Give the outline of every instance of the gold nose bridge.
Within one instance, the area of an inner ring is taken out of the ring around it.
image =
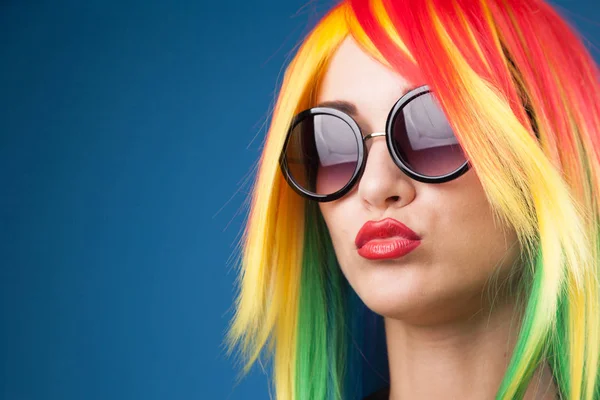
[[[362,139],[365,141],[372,138],[384,136],[387,134],[384,132],[375,132],[368,135],[367,135]]]

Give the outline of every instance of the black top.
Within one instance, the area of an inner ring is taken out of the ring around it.
[[[389,400],[390,389],[391,388],[388,387],[381,389],[369,395],[362,400]]]

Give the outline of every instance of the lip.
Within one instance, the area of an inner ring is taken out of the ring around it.
[[[398,221],[392,218],[387,218],[380,221],[369,221],[363,225],[356,236],[355,243],[358,252],[362,257],[373,260],[389,259],[393,259],[401,257],[407,254],[420,245],[421,239],[417,234],[405,225]]]

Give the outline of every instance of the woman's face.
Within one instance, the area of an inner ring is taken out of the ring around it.
[[[331,236],[340,267],[352,287],[367,306],[375,312],[386,317],[405,320],[418,324],[432,324],[471,316],[485,306],[482,294],[486,294],[488,280],[502,285],[509,276],[510,267],[519,260],[520,248],[513,228],[500,225],[494,217],[477,175],[472,168],[459,178],[442,184],[428,184],[412,180],[396,166],[389,154],[384,136],[368,140],[368,155],[363,176],[350,193],[338,200],[319,205]],[[339,100],[354,103],[358,114],[353,116],[365,134],[385,131],[386,118],[396,101],[412,87],[411,83],[364,53],[352,39],[346,39],[333,57],[319,88],[317,103]],[[403,223],[420,236],[422,243],[412,251],[402,257],[376,260],[365,258],[358,253],[355,241],[358,232],[367,221],[379,221],[389,217]],[[503,298],[493,298],[497,303]]]

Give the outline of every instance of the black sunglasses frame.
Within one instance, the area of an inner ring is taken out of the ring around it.
[[[281,169],[286,180],[293,190],[305,198],[319,202],[327,202],[336,200],[348,193],[361,178],[366,165],[366,141],[375,137],[385,136],[389,153],[396,165],[409,177],[419,182],[437,184],[450,181],[459,177],[468,171],[470,167],[468,160],[455,170],[442,176],[432,177],[420,174],[412,170],[401,157],[402,151],[397,147],[392,134],[396,116],[413,100],[432,91],[427,84],[407,92],[394,105],[387,117],[385,133],[374,133],[364,136],[358,124],[351,116],[337,109],[326,107],[317,107],[305,110],[296,115],[292,121],[285,140],[279,162]],[[300,186],[293,178],[288,166],[286,158],[286,150],[294,128],[307,117],[324,114],[334,116],[341,119],[350,126],[357,142],[358,152],[357,167],[346,185],[339,190],[331,194],[318,194],[308,191]]]

